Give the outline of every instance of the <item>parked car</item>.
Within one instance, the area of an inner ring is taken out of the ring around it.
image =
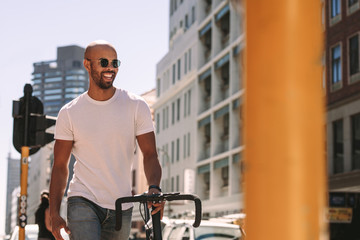
[[[37,240],[38,238],[38,233],[39,229],[37,224],[29,224],[25,226],[25,240]],[[10,240],[18,240],[19,238],[18,233],[19,235],[19,228],[20,227],[16,226],[13,231],[11,235]],[[61,229],[61,234],[65,240],[69,240],[69,236],[67,234],[64,229]]]
[[[202,220],[200,226],[197,228],[192,227],[193,221],[191,220],[175,219],[177,220],[173,220],[163,221],[162,224],[164,224],[162,235],[164,240],[227,240],[242,240],[242,234],[239,225],[224,223],[219,222],[215,221]]]

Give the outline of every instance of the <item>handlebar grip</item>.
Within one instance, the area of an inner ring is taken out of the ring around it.
[[[115,218],[116,222],[115,229],[116,231],[120,231],[122,226],[122,202],[118,200],[120,200],[119,198],[117,201],[116,199],[116,203],[115,205],[116,209],[115,214],[116,220]]]
[[[133,202],[142,202],[146,200],[145,196],[139,195],[141,196],[134,196],[118,198],[115,203],[115,209],[116,207],[115,214],[115,219],[116,221],[115,228],[117,231],[121,230],[122,224],[122,203]]]
[[[201,200],[199,198],[195,198],[194,200],[195,204],[195,220],[193,224],[193,227],[199,227],[200,223],[201,223],[202,215],[202,209]]]
[[[193,224],[194,227],[199,227],[202,217],[202,208],[201,201],[198,196],[191,194],[180,194],[182,195],[178,195],[168,196],[167,199],[168,201],[179,200],[190,200],[194,201],[195,205],[195,220]]]

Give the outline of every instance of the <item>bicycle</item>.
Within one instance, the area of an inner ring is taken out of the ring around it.
[[[158,203],[164,201],[185,200],[189,200],[194,201],[195,207],[195,219],[192,227],[197,227],[200,225],[202,212],[201,205],[201,201],[196,195],[190,194],[168,193],[148,195],[144,194],[126,197],[118,198],[115,203],[116,211],[116,224],[115,228],[118,232],[122,226],[122,203],[138,202],[144,206],[145,210],[145,218],[143,217],[144,223],[145,221],[146,225],[150,218],[149,215],[149,211],[147,207],[147,202],[151,202]],[[146,232],[146,239],[148,240],[152,239],[153,240],[162,240],[162,236],[160,220],[160,211],[152,216],[152,232],[150,228],[150,230]]]

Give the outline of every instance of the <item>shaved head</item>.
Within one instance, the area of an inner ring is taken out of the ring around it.
[[[104,40],[97,40],[92,42],[87,46],[85,50],[84,57],[85,59],[89,58],[90,60],[92,56],[94,51],[94,50],[98,49],[97,50],[106,48],[110,48],[116,53],[115,47],[111,44],[108,42]]]

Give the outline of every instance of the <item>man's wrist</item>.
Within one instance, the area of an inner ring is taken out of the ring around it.
[[[160,191],[161,192],[162,192],[161,188],[159,186],[155,185],[149,185],[149,186],[148,190],[152,189],[156,189]]]

